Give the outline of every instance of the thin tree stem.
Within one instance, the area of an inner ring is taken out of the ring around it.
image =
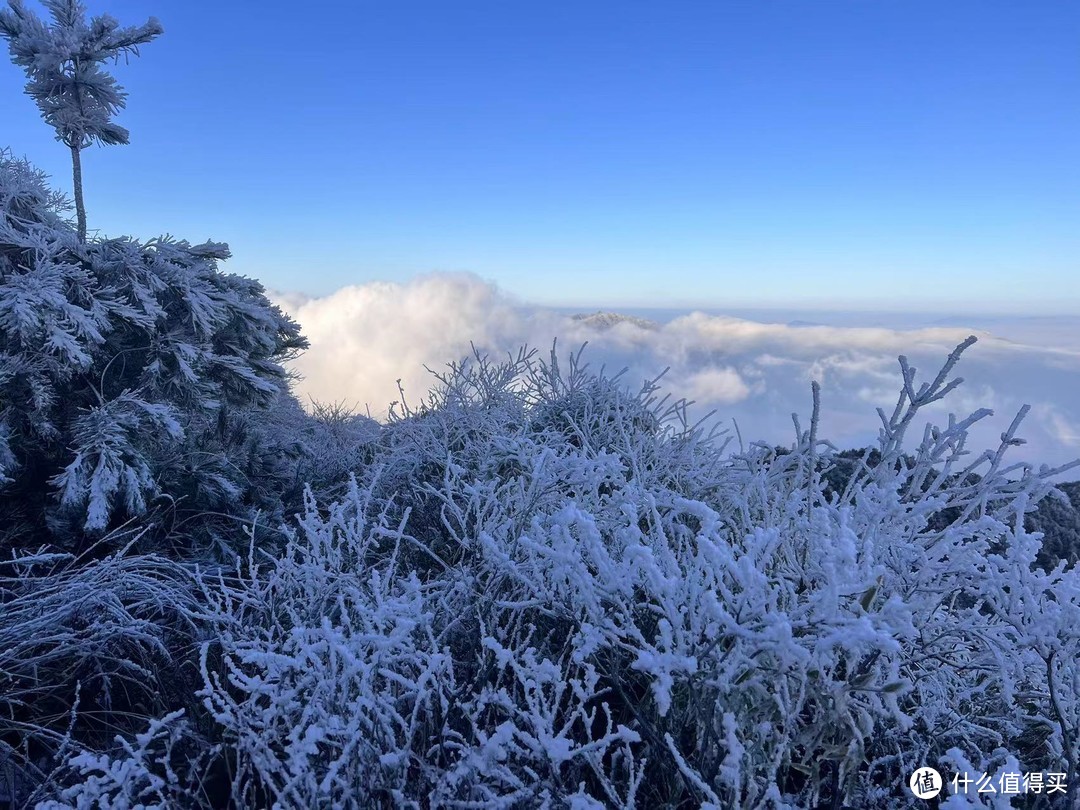
[[[76,146],[71,146],[73,173],[73,186],[77,217],[78,238],[81,243],[85,243],[87,228],[86,215],[83,196],[82,175],[80,149]]]

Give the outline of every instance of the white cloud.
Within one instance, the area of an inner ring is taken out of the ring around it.
[[[304,378],[299,392],[319,401],[344,402],[351,406],[370,406],[373,416],[383,415],[390,402],[398,399],[397,381],[400,377],[408,398],[418,399],[428,389],[430,377],[423,366],[436,368],[469,352],[469,341],[490,348],[516,340],[521,319],[509,302],[494,289],[471,276],[442,274],[418,278],[405,285],[381,282],[343,288],[326,297],[312,298],[272,294],[276,302],[300,323],[312,346],[294,365]]]
[[[668,383],[673,387],[678,387],[680,396],[700,402],[723,404],[733,404],[746,399],[751,394],[751,389],[734,369],[726,368],[710,368],[694,372],[682,380],[676,379]]]
[[[1080,421],[1066,417],[1055,405],[1043,403],[1033,409],[1034,416],[1047,424],[1052,435],[1068,450],[1080,456]]]
[[[299,321],[312,346],[294,365],[303,377],[299,392],[316,400],[344,402],[382,417],[398,395],[398,379],[411,403],[422,399],[433,379],[424,367],[439,368],[470,353],[470,343],[497,354],[515,350],[525,343],[546,350],[557,337],[562,353],[590,342],[585,356],[594,367],[629,368],[628,383],[635,384],[668,368],[663,381],[668,392],[696,400],[695,415],[715,409],[728,427],[736,420],[744,438],[786,443],[792,438],[791,413],[798,412],[806,423],[812,379],[822,384],[823,416],[820,434],[843,446],[865,445],[877,436],[877,406],[892,412],[900,387],[897,355],[906,354],[922,380],[933,376],[954,347],[973,332],[980,341],[966,352],[957,372],[967,381],[949,398],[926,413],[943,421],[950,410],[962,416],[979,407],[993,408],[996,415],[975,431],[973,446],[991,447],[1024,402],[1034,407],[1020,434],[1030,442],[1014,457],[1059,464],[1080,454],[1080,349],[1064,340],[1035,345],[1039,336],[1032,323],[1023,324],[1025,344],[1005,340],[989,332],[949,326],[902,330],[897,329],[768,323],[694,312],[664,324],[568,317],[551,310],[518,305],[492,285],[468,274],[433,274],[401,284],[380,282],[348,287],[322,298],[277,293],[274,300]],[[1057,322],[1048,338],[1067,333]]]

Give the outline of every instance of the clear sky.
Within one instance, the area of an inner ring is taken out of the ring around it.
[[[170,233],[196,242],[210,237],[232,244],[230,267],[276,288],[317,294],[378,279],[399,281],[438,270],[473,271],[527,302],[601,306],[781,306],[968,311],[1080,312],[1080,4],[1063,0],[715,0],[708,2],[492,1],[293,3],[184,0],[89,0],[89,9],[134,24],[157,15],[166,33],[116,75],[131,95],[120,122],[132,130],[131,146],[94,148],[83,156],[90,227],[109,235]],[[54,175],[56,185],[70,189],[68,158],[22,92],[22,71],[0,63],[0,141]]]

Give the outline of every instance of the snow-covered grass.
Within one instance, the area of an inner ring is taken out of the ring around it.
[[[175,562],[149,555],[129,556],[127,547],[106,557],[81,559],[55,552],[13,553],[0,559],[0,796],[19,795],[47,779],[54,763],[67,752],[104,747],[116,734],[140,732],[147,718],[162,713],[197,673],[179,667],[197,641],[195,619],[197,589],[189,571]]]
[[[163,806],[206,802],[205,767],[184,767],[167,751],[171,740],[228,763],[215,802],[278,807],[720,807],[901,806],[915,801],[903,786],[914,767],[938,762],[992,771],[1018,763],[1028,770],[1076,772],[1080,726],[1080,587],[1077,571],[1033,567],[1040,539],[1024,532],[1022,516],[1049,488],[1053,471],[1006,464],[1019,421],[988,454],[967,453],[966,432],[978,414],[917,433],[920,409],[952,391],[951,372],[965,345],[923,386],[902,361],[902,392],[895,413],[883,413],[878,462],[863,464],[842,494],[827,490],[823,478],[835,449],[816,435],[816,413],[787,452],[757,444],[727,456],[722,443],[680,420],[684,407],[657,399],[653,383],[636,395],[571,358],[569,369],[526,352],[501,364],[480,356],[451,368],[424,407],[400,411],[368,448],[373,460],[356,471],[343,498],[323,504],[310,495],[278,557],[256,548],[230,572],[199,571],[203,726],[217,747],[191,733],[185,717],[163,717],[112,752],[76,750],[58,806]]]

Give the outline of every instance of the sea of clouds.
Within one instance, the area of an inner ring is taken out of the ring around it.
[[[668,369],[662,381],[665,392],[696,401],[690,412],[698,418],[715,409],[715,420],[744,439],[789,445],[794,436],[792,412],[806,424],[811,410],[811,380],[820,382],[822,393],[821,435],[841,448],[866,446],[875,440],[880,422],[875,409],[893,410],[900,388],[898,355],[906,355],[922,381],[931,379],[954,347],[973,333],[979,341],[966,351],[956,372],[966,380],[950,397],[926,410],[927,418],[943,424],[951,411],[961,417],[984,406],[995,412],[973,430],[972,449],[996,448],[999,437],[1025,402],[1032,408],[1019,433],[1028,443],[1014,452],[1012,459],[1056,465],[1080,458],[1080,318],[991,318],[984,316],[816,315],[813,322],[760,314],[672,313],[652,319],[575,316],[567,311],[520,304],[490,283],[470,274],[431,274],[403,283],[375,282],[346,287],[323,297],[278,292],[271,297],[298,321],[312,346],[293,366],[301,377],[296,388],[304,400],[341,403],[381,419],[399,395],[399,383],[410,405],[421,401],[434,381],[430,371],[471,353],[471,345],[501,356],[526,344],[548,353],[555,339],[561,359],[588,342],[584,357],[593,367],[627,371],[624,379],[634,387]],[[1064,476],[1080,479],[1080,469]]]

